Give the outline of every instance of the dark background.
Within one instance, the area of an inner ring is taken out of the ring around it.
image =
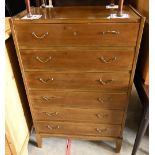
[[[26,7],[25,4],[25,0],[5,0],[5,15],[6,17],[15,15],[16,14],[22,11],[23,9],[24,11]],[[36,5],[35,0],[30,0],[31,2],[31,6],[35,6]]]
[[[89,6],[102,5],[106,5],[110,3],[112,1],[110,0],[51,0],[53,1],[53,5],[56,6],[84,6],[91,5]],[[5,15],[6,17],[15,15],[16,14],[20,12],[26,8],[25,4],[25,0],[5,0]],[[39,6],[37,5],[41,4],[41,0],[30,0],[31,4],[31,6]],[[128,4],[130,0],[124,0],[124,3],[127,4]],[[118,2],[118,0],[115,0],[116,5]]]

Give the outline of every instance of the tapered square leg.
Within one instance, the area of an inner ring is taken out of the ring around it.
[[[122,144],[122,139],[117,139],[116,142],[116,147],[115,152],[118,153],[120,152]]]
[[[37,145],[40,149],[42,146],[42,139],[40,134],[36,134],[36,139]]]

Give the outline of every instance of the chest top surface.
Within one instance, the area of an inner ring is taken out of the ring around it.
[[[43,23],[71,23],[93,22],[139,22],[139,21],[141,17],[132,7],[128,6],[124,6],[123,13],[126,16],[120,18],[114,15],[118,14],[117,13],[117,9],[108,9],[104,6],[82,6],[82,7],[77,6],[75,7],[61,7],[47,8],[31,7],[31,13],[34,15],[42,15],[40,19],[30,20],[26,20],[22,19],[26,14],[27,13],[26,10],[18,14],[12,18],[15,22],[22,22]]]

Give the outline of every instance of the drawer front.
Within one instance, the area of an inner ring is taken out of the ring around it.
[[[58,89],[83,90],[98,90],[113,91],[111,90],[118,91],[123,91],[123,92],[128,90],[129,78],[129,73],[104,73],[62,73],[42,72],[25,72],[26,80],[27,84],[29,89],[54,89],[54,90]]]
[[[34,48],[44,48],[53,46],[74,45],[86,45],[91,46],[89,45],[96,46],[100,45],[105,46],[135,46],[136,44],[139,27],[139,23],[98,23],[92,24],[94,23],[90,23],[86,24],[16,24],[15,27],[16,32],[17,40],[19,44],[19,48],[27,48],[25,49]]]
[[[131,70],[134,54],[134,49],[126,49],[125,51],[123,50],[98,50],[100,51],[88,50],[81,51],[75,50],[64,50],[60,51],[54,50],[49,51],[43,50],[45,51],[39,50],[32,51],[28,50],[22,50],[20,54],[21,54],[21,57],[23,64],[25,70],[33,70],[37,69],[41,70],[62,71],[99,71],[120,70]]]
[[[107,110],[93,109],[89,109],[71,108],[65,108],[63,109],[60,107],[56,108],[44,109],[39,108],[37,109],[33,109],[34,117],[35,121],[50,121],[48,120],[55,121],[53,120],[62,121],[79,122],[87,122],[102,123],[119,124],[121,124],[123,119],[124,111],[120,110]]]
[[[31,90],[30,92],[29,90],[29,97],[31,101],[32,106],[35,108],[51,108],[59,106],[63,107],[78,108],[91,108],[104,109],[102,108],[111,109],[124,109],[126,106],[127,99],[127,95],[126,93],[118,94],[107,94],[100,92],[78,92],[70,91],[72,92],[66,91],[36,91]]]
[[[116,125],[100,124],[96,124],[80,123],[76,123],[58,122],[35,122],[36,127],[38,132],[43,133],[53,134],[74,135],[82,135],[86,136],[86,135],[103,136],[103,137],[106,136],[106,137],[111,136],[116,137],[120,136],[121,128],[121,126],[120,125]]]

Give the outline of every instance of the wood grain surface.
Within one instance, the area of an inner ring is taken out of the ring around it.
[[[131,70],[132,68],[133,61],[134,55],[134,49],[102,49],[102,48],[98,50],[86,49],[78,49],[80,48],[74,49],[68,49],[64,50],[62,47],[62,49],[48,50],[21,50],[21,52],[20,53],[24,68],[25,71],[40,70],[47,70],[55,72],[71,72],[78,71],[95,72],[110,71],[108,70],[115,71],[120,71],[125,70],[123,71]]]
[[[136,44],[139,25],[138,23],[103,23],[71,24],[43,24],[45,25],[39,24],[33,24],[27,23],[29,24],[16,24],[15,26],[17,39],[19,47],[19,48],[24,49],[30,49],[45,48],[53,46],[80,46],[78,45],[87,46],[135,46]]]
[[[117,9],[106,9],[105,6],[96,6],[91,7],[55,7],[51,9],[35,8],[31,8],[32,14],[42,14],[41,18],[37,20],[23,20],[22,17],[26,15],[25,10],[11,19],[11,24],[19,61],[23,77],[35,127],[38,146],[41,147],[43,137],[57,136],[58,137],[68,137],[95,140],[114,140],[116,144],[116,151],[119,152],[122,144],[122,135],[127,111],[128,101],[132,85],[143,29],[145,18],[131,6],[123,6],[123,13],[129,16],[126,18],[114,18],[113,15],[117,13]]]
[[[31,102],[32,106],[35,108],[53,108],[51,107],[74,108],[93,109],[119,109],[123,110],[126,106],[125,102],[127,101],[127,93],[105,93],[101,91],[88,91],[78,91],[80,92],[74,91],[63,91],[65,90],[59,91],[49,91],[45,90],[39,91],[35,90],[31,90],[30,92],[29,90],[29,95]]]
[[[123,92],[128,90],[129,78],[130,73],[129,72],[125,72],[117,73],[118,72],[108,73],[61,73],[45,72],[40,72],[36,71],[38,72],[25,72],[26,81],[29,89],[34,90],[38,89],[42,90],[40,89],[46,90],[44,89],[51,90],[63,90],[67,89],[72,90],[101,90],[108,91]]]
[[[89,136],[90,135],[98,136],[117,137],[120,135],[120,129],[121,129],[120,125],[116,125],[102,124],[93,124],[77,123],[59,122],[55,122],[49,121],[47,122],[36,122],[37,128],[40,133],[62,134],[73,135],[78,135],[80,136],[85,135]]]

